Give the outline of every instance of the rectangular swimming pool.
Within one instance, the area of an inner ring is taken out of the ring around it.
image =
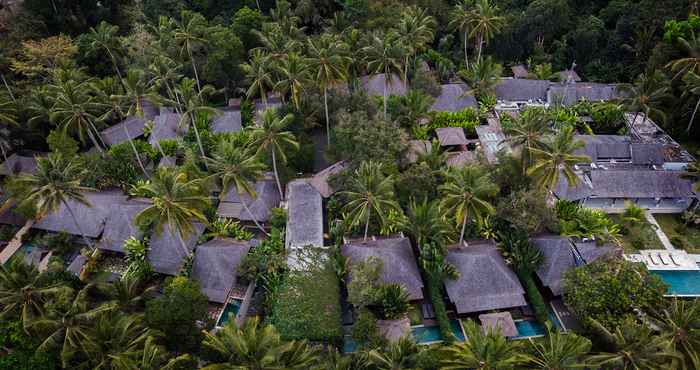
[[[675,296],[700,296],[700,271],[674,271],[654,270],[650,273],[656,274],[669,286],[668,291],[668,295]]]
[[[514,339],[522,339],[530,337],[541,336],[545,335],[546,331],[545,327],[536,320],[519,320],[514,322],[518,332],[518,336],[511,338]]]
[[[411,330],[413,336],[417,343],[422,344],[434,343],[443,341],[439,326],[414,326]],[[451,320],[450,323],[452,333],[457,341],[462,342],[466,339],[458,320]]]
[[[217,323],[217,326],[223,327],[228,321],[235,318],[239,311],[242,302],[238,300],[231,300],[225,307]]]

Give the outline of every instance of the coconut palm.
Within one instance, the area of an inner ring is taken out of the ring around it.
[[[289,93],[292,104],[296,110],[299,110],[301,99],[301,94],[310,83],[312,78],[307,59],[301,55],[293,52],[285,55],[277,66],[279,79],[275,85],[275,90],[279,91],[284,95]]]
[[[373,213],[383,226],[386,221],[386,214],[391,210],[398,210],[399,208],[394,198],[393,179],[391,175],[385,176],[382,170],[382,164],[370,161],[361,163],[358,169],[355,170],[354,175],[350,181],[349,190],[339,193],[347,200],[342,210],[348,214],[348,219],[352,225],[358,225],[364,222],[364,240],[367,240],[370,220]]]
[[[684,369],[695,369],[700,368],[700,327],[700,302],[696,299],[690,301],[674,298],[668,306],[660,310],[654,314],[657,321],[658,325],[664,333],[669,333],[675,349],[684,357],[683,366]]]
[[[246,80],[250,85],[246,92],[246,96],[250,99],[256,95],[260,96],[264,106],[267,107],[267,92],[271,90],[274,85],[273,80],[274,68],[274,64],[270,56],[261,50],[256,49],[251,51],[251,55],[248,63],[241,64],[241,69],[243,70]]]
[[[403,11],[397,27],[397,32],[402,43],[408,50],[405,56],[404,65],[403,79],[408,85],[408,75],[409,57],[413,57],[414,61],[417,54],[423,52],[428,44],[433,42],[436,25],[435,19],[429,15],[427,10],[416,6],[410,6]]]
[[[157,343],[156,337],[152,336],[148,336],[144,341],[143,346],[139,346],[137,350],[132,351],[126,356],[122,356],[115,358],[114,370],[167,370],[182,369],[192,365],[195,361],[190,354],[185,354],[175,357],[171,357],[170,353],[162,346]]]
[[[215,334],[205,331],[203,333],[205,337],[202,344],[206,348],[218,354],[225,361],[221,363],[211,364],[202,369],[208,370],[221,369],[256,369],[260,370],[271,369],[306,369],[314,362],[318,352],[311,348],[304,342],[294,342],[284,343],[272,325],[263,326],[258,318],[249,318],[240,328],[234,321],[229,321],[222,329]]]
[[[384,350],[380,349],[373,349],[368,352],[368,359],[373,364],[376,369],[381,370],[415,369],[414,358],[420,351],[420,349],[410,336],[406,336],[401,338],[396,342],[389,344]]]
[[[489,0],[477,0],[471,13],[471,17],[470,26],[472,37],[475,37],[477,48],[477,62],[481,61],[482,50],[483,44],[487,44],[494,36],[500,32],[505,24],[505,17],[498,15],[499,11],[499,7],[494,3]]]
[[[700,192],[700,162],[693,162],[688,165],[685,171],[682,175],[682,177],[689,179],[693,181],[693,192]]]
[[[684,52],[685,56],[668,63],[667,67],[669,67],[677,73],[674,77],[682,76],[689,72],[700,74],[700,37],[693,35],[690,39],[686,40],[685,38],[679,37],[677,41],[681,48]]]
[[[50,120],[60,126],[66,132],[73,132],[77,134],[81,142],[85,144],[85,136],[87,135],[97,149],[103,153],[103,145],[100,134],[95,125],[104,109],[104,106],[89,94],[89,83],[85,81],[83,82],[78,82],[74,80],[69,80],[49,87],[55,89],[56,93],[53,105],[50,112]]]
[[[700,75],[693,72],[689,72],[684,75],[683,79],[684,85],[684,90],[682,95],[687,98],[693,98],[697,99],[686,130],[689,133],[693,125],[698,108],[700,108]]]
[[[183,251],[187,256],[190,252],[185,243],[185,239],[189,237],[194,231],[193,220],[198,220],[206,224],[207,220],[203,213],[209,205],[209,200],[199,180],[189,180],[185,173],[177,171],[167,167],[159,168],[149,182],[140,187],[141,195],[152,199],[151,204],[136,216],[135,221],[136,225],[144,225],[151,224],[155,226],[155,232],[161,234],[166,224],[172,233],[176,233]]]
[[[265,165],[259,161],[258,157],[254,155],[247,149],[240,146],[236,141],[225,139],[220,141],[213,153],[212,158],[208,158],[210,173],[222,183],[222,189],[220,197],[223,199],[229,191],[235,191],[239,194],[247,194],[254,200],[257,196],[254,185],[257,180],[262,177]],[[243,206],[245,210],[252,218],[257,227],[264,233],[267,234],[265,230],[260,224],[248,207],[246,200],[242,197],[240,197]]]
[[[16,102],[7,94],[0,94],[0,124],[9,125],[17,125],[17,109]]]
[[[443,359],[441,369],[448,370],[466,369],[503,370],[516,368],[522,362],[517,352],[519,348],[518,342],[511,342],[499,333],[495,333],[490,330],[486,333],[472,321],[468,321],[464,326],[466,337],[466,342],[454,344],[445,349],[445,355]]]
[[[83,345],[81,349],[84,359],[80,364],[86,368],[97,369],[113,369],[117,368],[135,354],[141,352],[147,339],[157,334],[145,325],[143,314],[134,314],[128,315],[120,312],[115,314],[108,313],[99,316],[87,331],[86,336],[90,339],[81,341]]]
[[[119,27],[103,21],[95,28],[91,27],[87,37],[89,41],[90,49],[88,49],[88,54],[95,55],[103,50],[108,54],[114,70],[120,81],[123,79],[118,66],[117,56],[121,54],[122,46],[118,35]]]
[[[70,202],[75,202],[91,207],[84,193],[93,189],[80,185],[81,180],[84,176],[85,170],[76,162],[66,158],[59,154],[52,154],[47,157],[38,159],[36,172],[32,174],[22,174],[18,176],[17,181],[23,188],[28,189],[28,195],[22,200],[23,204],[33,205],[39,218],[54,212],[58,210],[60,206],[64,206],[69,213],[87,246],[92,249],[92,243],[86,236]]]
[[[645,324],[639,324],[630,317],[611,332],[596,320],[591,320],[591,325],[600,337],[609,346],[610,351],[597,354],[590,357],[591,362],[596,365],[626,370],[646,370],[672,368],[672,364],[682,359],[680,355],[673,350],[673,342],[668,332],[657,334]]]
[[[421,122],[422,119],[427,119],[429,116],[429,111],[434,99],[430,96],[416,90],[411,90],[406,95],[399,98],[399,106],[394,118],[395,120],[406,127],[410,127]]]
[[[473,0],[459,0],[450,13],[450,18],[449,27],[459,31],[463,39],[463,47],[465,64],[465,68],[469,69],[468,48],[468,43],[470,38],[471,30],[472,14]]]
[[[157,286],[152,286],[144,287],[144,282],[139,276],[124,276],[110,283],[94,283],[89,286],[107,297],[109,303],[113,305],[123,312],[135,312],[140,310],[144,307],[146,299],[156,292]]]
[[[543,146],[542,142],[544,137],[551,133],[549,125],[549,119],[545,111],[537,109],[528,109],[521,114],[507,130],[508,135],[505,142],[512,147],[520,149],[522,167],[524,172],[532,163],[532,149],[539,148]]]
[[[645,222],[646,216],[646,211],[642,208],[638,206],[633,202],[627,201],[624,206],[624,211],[621,217],[622,221],[627,224],[633,226]]]
[[[428,202],[427,198],[417,203],[415,199],[411,199],[406,214],[406,221],[404,227],[404,231],[410,235],[418,246],[422,246],[427,242],[435,242],[439,244],[443,244],[450,234],[450,228],[438,201]]]
[[[221,114],[219,110],[209,106],[207,102],[209,96],[214,93],[215,89],[211,86],[207,85],[195,91],[193,83],[191,79],[185,78],[176,86],[175,91],[180,98],[182,113],[179,124],[180,127],[190,127],[193,129],[202,158],[206,158],[206,156],[197,124],[196,118],[201,114],[205,114],[210,117]]]
[[[531,148],[534,159],[534,164],[528,169],[527,174],[535,178],[538,185],[551,191],[559,183],[560,175],[564,175],[569,186],[574,186],[578,183],[579,179],[574,170],[574,166],[580,163],[590,162],[590,158],[585,155],[573,154],[585,145],[583,141],[574,137],[574,128],[570,126],[566,126],[558,133],[548,141],[543,142],[541,148]]]
[[[180,55],[187,54],[190,59],[193,69],[198,90],[201,92],[200,82],[194,56],[195,49],[207,43],[204,32],[206,20],[202,15],[191,11],[183,10],[181,13],[180,21],[175,23],[174,38],[180,49]]]
[[[639,75],[632,84],[621,84],[618,89],[623,95],[622,103],[626,111],[635,112],[633,122],[637,120],[638,115],[643,112],[646,117],[654,115],[665,121],[667,117],[663,110],[664,104],[671,95],[668,81],[661,71],[656,70],[653,72]]]
[[[471,67],[458,72],[459,77],[465,81],[471,88],[470,94],[471,92],[478,98],[494,94],[495,88],[498,83],[502,73],[502,66],[494,61],[490,56],[486,58],[477,60],[475,63],[472,63]]]
[[[178,112],[180,112],[180,101],[175,92],[175,86],[182,77],[180,71],[182,66],[169,57],[162,55],[158,55],[148,67],[147,73],[149,77],[148,86],[155,86],[159,88],[165,87],[167,93],[170,100],[176,102],[175,107]]]
[[[28,125],[35,126],[42,125],[50,122],[50,115],[54,100],[54,96],[48,86],[44,85],[33,88],[26,102],[25,107],[29,118],[27,121]]]
[[[36,318],[44,314],[44,304],[53,296],[67,289],[56,284],[46,284],[44,278],[33,264],[27,264],[20,258],[12,259],[9,264],[0,266],[0,318],[6,320],[17,315],[22,323],[24,330],[28,332],[29,328]]]
[[[533,72],[528,74],[528,78],[531,78],[541,80],[545,80],[556,81],[560,78],[558,73],[553,70],[551,63],[544,63],[542,64],[535,65]]]
[[[489,175],[481,168],[473,165],[469,165],[458,169],[451,169],[447,174],[447,182],[438,188],[443,196],[441,206],[444,211],[455,216],[457,225],[461,225],[461,229],[459,243],[461,245],[464,238],[464,234],[467,222],[472,218],[477,220],[480,225],[483,221],[484,216],[495,213],[494,207],[488,201],[498,193],[498,187],[491,179]]]
[[[384,75],[383,105],[384,119],[387,119],[387,91],[388,85],[392,80],[394,74],[402,76],[402,59],[406,52],[402,45],[398,35],[394,32],[390,32],[385,34],[375,33],[369,36],[368,44],[362,49],[369,73],[380,73]]]
[[[350,58],[344,54],[345,52],[344,44],[335,36],[328,34],[323,34],[316,40],[308,38],[309,67],[311,71],[313,80],[315,80],[321,90],[323,91],[327,141],[328,146],[330,146],[330,126],[327,97],[329,88],[342,81],[347,80],[347,67]]]
[[[505,258],[515,271],[527,275],[533,273],[545,260],[543,253],[529,242],[527,233],[516,230],[498,233],[499,245]]]
[[[268,108],[262,112],[261,120],[255,125],[251,131],[252,142],[250,143],[250,147],[257,148],[257,155],[269,151],[271,158],[276,182],[280,195],[284,200],[284,195],[279,177],[277,166],[278,157],[282,164],[287,162],[287,156],[285,152],[286,148],[298,149],[299,145],[295,138],[293,133],[285,130],[294,118],[292,114],[286,114],[283,118],[278,118],[276,109]]]
[[[528,365],[538,369],[558,370],[563,369],[586,368],[591,366],[587,360],[588,354],[591,348],[591,341],[585,337],[576,334],[572,332],[564,333],[551,327],[551,324],[547,323],[545,337],[541,339],[529,339],[529,346],[528,351],[524,354],[524,358]]]

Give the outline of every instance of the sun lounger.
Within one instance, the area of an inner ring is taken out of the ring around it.
[[[679,267],[683,265],[681,264],[679,264],[674,258],[673,254],[669,254],[670,259],[674,265],[679,266]]]
[[[658,256],[661,261],[662,264],[664,265],[668,265],[670,264],[666,261],[661,253],[658,253]]]
[[[654,257],[651,253],[647,255],[649,262],[651,262],[652,265],[657,266],[661,264],[661,263],[656,261],[654,258]]]

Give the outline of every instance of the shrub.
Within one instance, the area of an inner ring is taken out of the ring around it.
[[[550,321],[547,307],[543,298],[532,276],[532,273],[516,272],[519,279],[522,284],[537,319],[543,325]]]
[[[593,122],[589,125],[595,134],[618,134],[623,127],[625,127],[624,122],[624,112],[620,105],[610,103],[593,103],[591,111],[591,115]]]
[[[376,304],[381,318],[383,319],[394,320],[401,318],[407,313],[410,307],[408,294],[403,286],[399,284],[388,284],[380,287],[378,291],[378,295]]]
[[[126,255],[127,269],[124,271],[123,276],[128,277],[144,278],[150,275],[152,268],[147,257],[149,248],[148,247],[148,238],[142,241],[132,237],[131,237],[125,241],[124,248]]]
[[[204,236],[204,240],[210,240],[216,238],[231,238],[237,240],[249,240],[254,237],[253,233],[244,228],[240,223],[231,219],[223,218],[218,218],[217,220],[209,224],[208,231]]]
[[[74,242],[74,237],[70,234],[62,231],[55,234],[46,234],[43,238],[42,242],[45,244],[48,249],[54,252],[54,254],[62,256],[71,252],[76,249],[76,245]]]
[[[285,209],[276,207],[271,209],[270,223],[273,228],[282,229],[286,226],[287,220],[287,214]]]
[[[476,132],[475,127],[479,125],[480,119],[479,114],[474,108],[467,108],[459,112],[438,112],[434,113],[428,128],[433,129],[448,127],[459,127],[465,129],[467,137],[476,137]]]
[[[385,340],[379,331],[377,324],[377,320],[373,313],[366,309],[360,309],[359,313],[356,320],[353,325],[351,331],[351,338],[359,345],[366,348],[372,348],[383,347],[385,343]]]

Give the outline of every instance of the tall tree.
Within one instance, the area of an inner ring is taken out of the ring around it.
[[[670,97],[670,89],[668,81],[661,71],[656,70],[653,72],[639,75],[632,84],[621,84],[618,89],[623,95],[622,103],[626,110],[635,113],[633,120],[636,121],[639,113],[643,113],[647,117],[654,115],[665,121],[667,117],[662,108],[667,99]]]
[[[477,369],[504,370],[516,368],[522,361],[517,352],[519,348],[518,341],[510,342],[503,336],[490,330],[486,333],[471,320],[464,326],[466,337],[466,342],[455,344],[445,349],[445,356],[443,357],[441,369],[449,370],[466,369]]]
[[[528,169],[527,173],[535,178],[538,185],[551,191],[559,184],[560,174],[564,175],[569,186],[574,186],[578,183],[579,179],[574,170],[574,166],[578,164],[590,161],[588,156],[574,154],[585,145],[583,141],[574,137],[574,128],[571,126],[565,126],[562,130],[549,140],[543,142],[541,148],[534,147],[530,149],[534,157],[534,164]]]
[[[298,149],[299,145],[295,138],[293,133],[285,130],[289,124],[293,121],[293,114],[287,114],[283,117],[279,118],[275,109],[269,108],[262,112],[262,118],[253,128],[251,132],[252,141],[249,145],[253,148],[257,148],[257,155],[268,151],[271,155],[273,170],[280,195],[284,200],[284,195],[278,173],[277,162],[278,158],[282,163],[286,163],[287,157],[285,151],[289,148]]]
[[[246,96],[250,98],[254,97],[256,94],[260,96],[264,106],[267,107],[267,93],[272,89],[274,85],[273,81],[274,65],[270,56],[260,49],[255,49],[251,51],[251,55],[248,63],[242,64],[241,67],[250,86],[246,91]]]
[[[176,94],[175,87],[182,77],[181,70],[182,66],[169,57],[162,55],[158,55],[148,67],[147,73],[149,77],[148,85],[161,89],[165,87],[169,100],[176,102],[175,107],[178,112],[180,112],[180,105],[181,103],[178,95]]]
[[[458,30],[462,36],[463,40],[463,50],[464,54],[465,68],[469,70],[468,45],[471,33],[472,12],[473,0],[459,0],[455,5],[450,13],[450,18],[449,27]]]
[[[528,351],[524,354],[524,358],[530,366],[540,369],[562,369],[585,368],[592,366],[587,359],[591,346],[591,341],[585,337],[576,334],[572,332],[564,333],[557,329],[553,329],[550,324],[547,324],[545,337],[541,339],[528,339],[529,343]]]
[[[522,168],[524,172],[532,163],[532,149],[537,148],[541,148],[544,137],[551,132],[549,125],[549,117],[545,111],[537,109],[529,109],[520,114],[512,126],[508,130],[508,136],[505,142],[515,148],[519,148],[521,157]]]
[[[370,350],[367,354],[370,363],[374,365],[377,370],[388,370],[411,369],[416,368],[415,363],[415,357],[421,350],[411,337],[403,337],[396,342],[391,343],[384,349],[376,349]]]
[[[499,7],[490,0],[477,0],[471,13],[471,18],[470,25],[472,36],[476,37],[477,47],[477,62],[481,60],[483,44],[488,44],[489,40],[493,38],[496,34],[500,32],[505,24],[505,18],[499,15]]]
[[[73,132],[77,134],[81,142],[85,143],[85,136],[87,135],[97,149],[103,153],[103,143],[100,137],[100,134],[95,125],[104,109],[103,104],[99,103],[90,93],[89,85],[87,81],[80,82],[72,80],[66,80],[50,86],[56,92],[54,103],[51,109],[50,116],[51,121],[58,124],[66,132]]]
[[[674,60],[666,66],[677,73],[674,78],[685,75],[688,72],[692,72],[700,75],[700,37],[693,34],[691,38],[687,39],[680,36],[677,41],[685,55],[682,57]]]
[[[85,334],[90,339],[82,341],[84,345],[81,349],[84,359],[80,364],[86,368],[99,369],[117,369],[134,356],[134,352],[141,352],[147,339],[156,335],[155,331],[146,326],[143,319],[143,314],[125,314],[120,312],[115,314],[102,314],[95,320]]]
[[[418,246],[421,247],[428,242],[434,242],[443,245],[450,234],[450,228],[438,201],[428,202],[427,198],[419,202],[411,198],[406,215],[406,222],[404,226],[404,231],[410,235]]]
[[[0,124],[9,125],[17,125],[17,107],[16,103],[9,94],[0,94]]]
[[[684,87],[683,96],[690,99],[694,98],[697,99],[686,129],[686,132],[689,133],[693,125],[698,108],[700,108],[700,75],[693,72],[689,72],[683,77]]]
[[[389,32],[385,34],[375,33],[369,36],[368,44],[362,49],[369,73],[380,73],[384,75],[383,105],[384,119],[387,119],[387,92],[388,84],[392,81],[394,74],[402,77],[402,60],[407,51],[401,44],[398,34],[394,32]]]
[[[403,79],[408,86],[408,75],[409,57],[413,57],[414,61],[417,54],[423,52],[427,46],[433,41],[435,29],[437,24],[434,18],[428,14],[428,10],[415,6],[410,6],[402,12],[401,17],[397,26],[397,32],[402,43],[407,49],[403,66],[404,68]]]
[[[118,35],[119,27],[115,25],[111,25],[103,20],[96,28],[92,27],[87,35],[90,43],[90,48],[89,52],[94,55],[103,50],[108,54],[114,70],[120,81],[123,80],[122,75],[120,71],[117,57],[121,55],[122,50],[122,46]]]
[[[700,191],[700,162],[693,162],[688,165],[685,171],[682,176],[689,179],[693,181],[693,191],[698,192]]]
[[[654,314],[656,320],[659,326],[664,333],[669,333],[674,347],[684,358],[684,369],[695,369],[700,368],[700,301],[697,299],[687,301],[682,299],[674,298],[671,303],[664,308]]]
[[[307,58],[299,54],[293,52],[285,55],[277,66],[278,74],[278,80],[274,88],[284,95],[289,94],[293,106],[298,112],[301,101],[301,95],[304,91],[311,81],[311,75]]]
[[[215,89],[211,85],[206,85],[196,91],[195,90],[191,79],[185,78],[175,88],[176,93],[180,98],[182,115],[179,124],[180,127],[189,127],[193,129],[202,159],[206,158],[206,153],[203,146],[197,123],[197,117],[201,114],[205,114],[210,117],[220,114],[220,111],[208,105],[207,101],[209,96],[214,93]]]
[[[358,169],[356,169],[350,183],[349,190],[339,193],[348,200],[343,207],[343,210],[348,213],[348,217],[352,225],[365,224],[364,229],[364,240],[367,239],[371,216],[374,214],[383,226],[386,221],[386,216],[389,210],[395,209],[400,209],[394,199],[393,176],[386,176],[382,171],[382,164],[370,161],[361,163]]]
[[[197,88],[201,93],[201,87],[197,68],[194,56],[195,49],[200,47],[208,42],[205,37],[206,27],[206,19],[200,14],[185,10],[181,12],[180,22],[176,22],[174,33],[174,37],[180,48],[180,55],[187,54],[190,59],[195,77]]]
[[[489,200],[498,193],[498,187],[491,179],[489,175],[481,168],[473,165],[469,165],[462,168],[449,170],[446,183],[438,187],[443,196],[441,203],[442,209],[455,215],[457,225],[461,225],[459,244],[463,243],[466,225],[470,218],[475,218],[480,225],[483,221],[483,217],[496,211]]]
[[[479,59],[467,69],[461,70],[458,73],[459,77],[465,81],[471,88],[470,94],[471,92],[478,98],[494,94],[495,88],[498,83],[502,73],[502,66],[495,62],[490,56],[484,59]]]

